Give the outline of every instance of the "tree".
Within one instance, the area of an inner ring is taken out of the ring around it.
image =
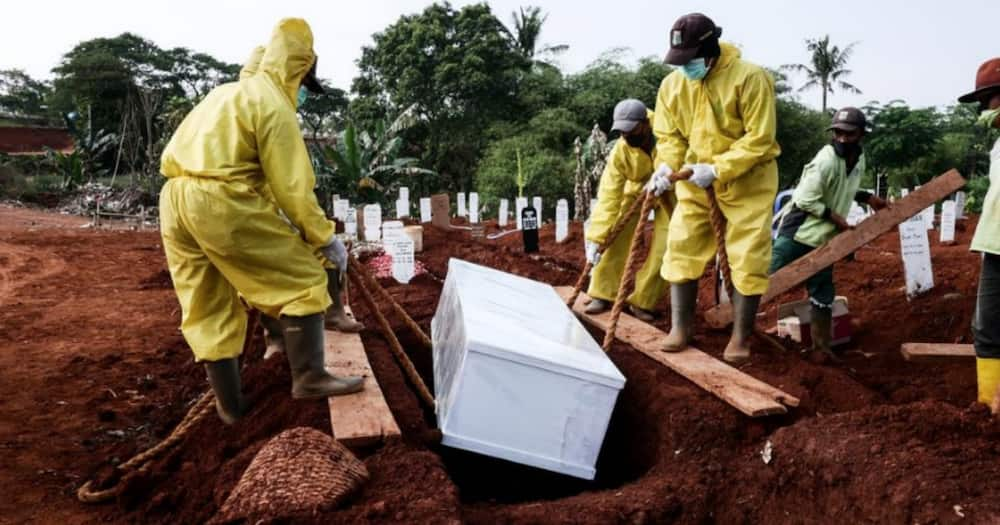
[[[0,70],[0,110],[17,116],[39,116],[46,112],[45,101],[51,90],[45,83],[34,79],[22,70],[15,69]]]
[[[297,109],[303,124],[308,128],[309,133],[313,139],[330,134],[343,123],[345,114],[349,103],[345,91],[331,86],[326,80],[320,80],[326,92],[321,95],[311,94],[302,105]]]
[[[661,82],[672,69],[658,60],[649,57],[641,59],[637,68],[632,70],[621,62],[621,55],[624,50],[618,49],[606,53],[583,71],[567,78],[567,89],[570,94],[566,105],[576,117],[578,123],[588,128],[597,122],[603,130],[610,130],[614,105],[626,98],[640,99],[651,111],[655,106],[657,93]]]
[[[804,167],[832,137],[826,130],[831,119],[824,113],[811,109],[796,101],[783,97],[778,97],[776,104],[776,112],[777,124],[776,137],[781,149],[781,154],[777,159],[779,171],[779,188],[788,188],[796,184]]]
[[[869,168],[876,176],[888,176],[889,185],[895,188],[905,188],[921,184],[940,174],[928,168],[928,158],[932,156],[941,141],[943,126],[943,117],[935,108],[912,109],[901,101],[896,100],[881,106],[874,103],[863,108],[873,128],[865,140],[864,145]]]
[[[568,50],[569,46],[564,44],[550,45],[543,45],[539,48],[539,40],[544,23],[549,15],[543,15],[540,7],[521,7],[518,12],[512,12],[511,17],[514,29],[513,34],[516,47],[525,59],[529,60],[537,67],[557,69],[552,63],[543,59],[539,59],[536,57],[554,57]]]
[[[335,146],[317,147],[319,155],[312,156],[318,165],[319,191],[325,194],[336,192],[348,197],[387,205],[400,185],[402,177],[413,177],[423,175],[436,175],[433,171],[418,167],[419,159],[402,156],[404,143],[400,134],[420,121],[417,105],[413,105],[398,116],[389,124],[380,121],[371,132],[358,130],[352,122],[338,137]]]
[[[358,96],[352,102],[350,112],[356,124],[363,127],[373,125],[380,115],[397,113],[415,103],[428,119],[410,131],[406,136],[421,147],[424,160],[445,178],[441,182],[452,188],[467,188],[486,141],[483,132],[493,122],[507,118],[517,94],[518,84],[530,64],[514,46],[507,30],[485,4],[475,4],[456,9],[446,2],[429,6],[421,14],[404,16],[373,37],[373,45],[364,47],[358,63],[360,75],[352,82],[352,91]]]
[[[857,87],[841,79],[852,72],[846,67],[856,43],[851,43],[841,50],[837,45],[830,46],[829,34],[820,39],[806,39],[806,46],[811,55],[809,64],[787,64],[781,68],[805,73],[808,80],[799,90],[800,91],[819,86],[822,92],[822,110],[825,114],[827,108],[827,99],[828,93],[834,93],[834,87],[853,93],[860,94],[861,92]]]

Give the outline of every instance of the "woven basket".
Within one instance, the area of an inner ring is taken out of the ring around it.
[[[365,465],[345,447],[330,436],[312,428],[300,427],[285,431],[270,440],[257,454],[212,521],[216,523],[224,523],[239,520],[277,519],[313,515],[333,509],[365,484],[370,477]]]

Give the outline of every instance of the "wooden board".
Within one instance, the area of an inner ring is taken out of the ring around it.
[[[360,335],[355,333],[344,333],[325,330],[325,365],[328,372],[337,375],[353,375],[365,377],[364,390],[358,393],[344,396],[336,396],[328,398],[332,428],[335,438],[346,446],[362,446],[380,443],[386,437],[400,435],[400,430],[387,404],[367,359]]]
[[[920,362],[946,360],[957,358],[975,358],[975,351],[973,345],[969,344],[923,343],[905,343],[901,345],[901,352],[905,360]]]
[[[432,224],[437,227],[448,230],[451,226],[450,209],[450,196],[446,193],[433,195],[431,198]]]
[[[955,169],[937,177],[905,197],[860,223],[856,228],[840,234],[824,245],[781,269],[770,276],[768,290],[762,299],[763,304],[802,283],[820,271],[834,264],[898,225],[921,212],[930,205],[961,189],[967,183]],[[704,313],[709,324],[715,327],[728,326],[732,321],[732,305],[718,305]]]
[[[694,348],[675,353],[662,352],[658,347],[667,334],[624,313],[619,320],[616,337],[650,358],[668,367],[729,404],[744,414],[753,417],[787,413],[787,406],[799,406],[799,400],[793,396],[746,374]],[[583,312],[586,295],[581,293],[573,309],[576,314],[587,323],[604,331],[610,323],[610,312],[590,316]],[[557,292],[567,301],[572,291],[571,287],[557,287]]]

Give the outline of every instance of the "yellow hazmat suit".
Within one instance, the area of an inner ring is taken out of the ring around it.
[[[636,199],[644,197],[643,188],[653,172],[654,163],[649,154],[639,148],[629,146],[625,140],[618,140],[611,153],[598,187],[598,203],[591,215],[589,228],[585,240],[602,244],[619,217],[625,213]],[[654,214],[654,231],[647,259],[636,275],[635,290],[627,299],[628,303],[644,310],[652,310],[665,293],[668,283],[659,276],[659,268],[667,242],[667,232],[670,216],[662,204],[657,204]],[[631,244],[633,233],[639,222],[640,217],[635,217],[603,253],[593,272],[587,294],[592,297],[612,302],[616,299]]]
[[[702,81],[689,80],[679,71],[674,71],[663,80],[659,89],[653,125],[657,141],[657,160],[677,172],[686,164],[704,163],[714,165],[719,176],[713,185],[720,208],[727,220],[725,240],[734,286],[743,296],[762,295],[767,290],[771,248],[770,227],[773,203],[778,183],[776,158],[781,152],[775,138],[776,124],[774,82],[763,68],[743,61],[738,50],[730,44],[720,43],[721,55]],[[710,221],[710,207],[705,190],[687,181],[676,183],[677,206],[670,221],[668,241],[661,274],[670,283],[680,283],[698,279],[716,252],[715,236]]]
[[[238,356],[242,349],[248,317],[239,297],[268,316],[304,316],[323,312],[330,304],[325,273],[316,260],[313,252],[331,241],[335,225],[325,217],[313,193],[315,177],[295,113],[296,97],[300,82],[315,61],[311,29],[302,19],[283,19],[275,28],[256,75],[214,89],[195,107],[178,128],[161,157],[161,172],[168,179],[160,195],[161,231],[168,263],[182,310],[182,330],[197,359],[214,361]],[[262,195],[265,187],[269,187],[274,199],[302,236],[280,218],[276,205]]]

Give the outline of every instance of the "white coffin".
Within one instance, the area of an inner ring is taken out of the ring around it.
[[[594,479],[596,462],[616,400],[626,380],[556,293],[552,286],[452,258],[432,326],[434,376],[438,425],[444,435],[442,444],[581,478]]]

